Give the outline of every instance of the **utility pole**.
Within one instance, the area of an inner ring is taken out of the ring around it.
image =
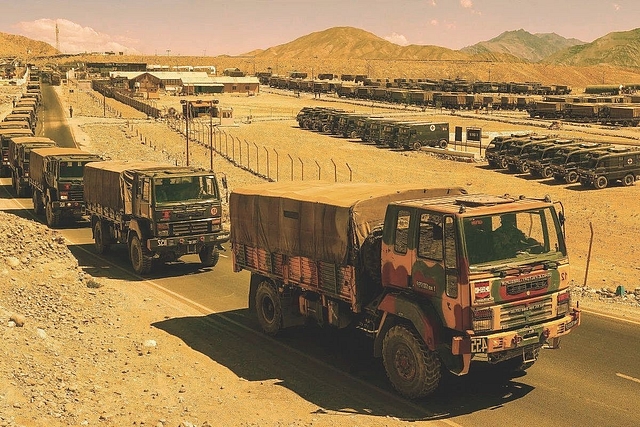
[[[189,166],[189,130],[190,108],[190,102],[186,101],[185,105],[186,107],[186,111],[185,118],[186,122],[185,126],[186,140],[186,166]]]

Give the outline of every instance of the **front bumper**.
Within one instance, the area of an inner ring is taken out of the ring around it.
[[[501,359],[500,353],[510,354],[515,350],[519,350],[529,347],[541,346],[546,343],[555,342],[559,338],[570,333],[572,329],[581,324],[581,311],[574,308],[569,314],[557,319],[527,327],[523,327],[516,330],[503,331],[485,335],[455,336],[452,341],[452,354],[464,356],[465,365],[473,358],[482,358]]]
[[[229,241],[230,235],[229,231],[219,231],[221,232],[194,235],[162,238],[152,238],[147,240],[147,248],[151,251],[160,251],[164,249],[181,247],[194,248],[185,253],[197,253],[204,246],[216,244],[221,244]]]

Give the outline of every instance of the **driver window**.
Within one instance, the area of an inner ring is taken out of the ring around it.
[[[418,249],[418,256],[422,258],[427,258],[439,261],[442,261],[443,257],[443,237],[442,220],[441,216],[427,213],[423,213],[420,218],[420,223]]]
[[[408,242],[408,233],[410,221],[410,212],[405,210],[399,210],[396,223],[395,237],[394,250],[395,252],[404,254],[407,252]]]

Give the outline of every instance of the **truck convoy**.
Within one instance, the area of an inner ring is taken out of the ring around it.
[[[86,163],[84,173],[84,194],[97,252],[101,254],[108,252],[111,243],[122,243],[127,245],[133,269],[137,274],[146,274],[151,271],[153,258],[166,262],[176,260],[185,254],[198,254],[204,267],[214,267],[219,259],[218,247],[229,239],[229,232],[222,228],[222,200],[215,174],[199,168],[174,166],[147,161],[133,162],[109,161]]]
[[[54,147],[50,148],[40,148],[31,150],[30,154],[28,182],[31,187],[34,213],[38,215],[45,213],[47,225],[52,228],[57,227],[63,219],[69,218],[77,221],[83,218],[85,211],[83,176],[84,166],[89,162],[102,160],[101,156],[74,148],[67,148]]]
[[[534,364],[543,345],[558,346],[559,339],[580,324],[580,312],[571,305],[569,262],[564,238],[562,205],[547,199],[467,194],[462,188],[426,188],[366,183],[287,182],[262,184],[234,190],[230,196],[231,242],[234,271],[250,270],[249,303],[264,333],[275,335],[283,328],[303,324],[309,319],[339,328],[354,327],[373,339],[373,355],[381,358],[390,382],[400,394],[413,399],[435,392],[441,377],[441,366],[460,376],[469,372],[472,360],[496,364],[506,371],[524,370]]]
[[[25,136],[13,137],[9,139],[8,152],[10,163],[12,181],[12,185],[18,198],[19,197],[30,196],[29,175],[30,169],[29,165],[30,157],[30,151],[37,148],[52,147],[56,147],[56,142],[47,137]]]

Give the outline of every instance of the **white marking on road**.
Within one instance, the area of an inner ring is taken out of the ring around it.
[[[640,379],[625,375],[625,374],[620,373],[616,373],[616,377],[617,376],[621,378],[625,379],[638,383],[640,383]]]

